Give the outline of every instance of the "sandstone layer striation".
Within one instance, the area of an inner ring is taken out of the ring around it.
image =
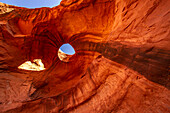
[[[60,5],[52,8],[42,8],[30,9],[7,5],[0,2],[0,112],[7,113],[84,113],[170,113],[170,107],[170,53],[170,0],[63,0]],[[74,48],[76,53],[64,62],[59,59],[58,54],[59,49],[63,43],[70,43]],[[44,65],[45,70],[39,71],[33,71],[18,69],[20,65],[27,61],[33,62],[34,59],[40,59]]]

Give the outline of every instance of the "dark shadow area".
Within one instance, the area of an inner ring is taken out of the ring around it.
[[[106,58],[126,66],[138,72],[149,80],[153,82],[157,83],[164,86],[169,89],[170,89],[169,80],[169,73],[170,55],[170,51],[166,50],[163,50],[159,48],[153,47],[149,45],[140,45],[139,47],[135,47],[128,45],[123,44],[119,42],[107,43],[102,43],[84,42],[75,42],[85,46],[80,46],[85,48],[79,48],[80,50],[85,51],[96,51],[100,53]]]

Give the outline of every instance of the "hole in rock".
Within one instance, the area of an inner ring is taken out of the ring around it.
[[[27,61],[19,66],[18,68],[21,69],[25,70],[38,71],[45,70],[44,65],[41,60],[42,59],[34,59],[33,62],[29,61]]]
[[[59,49],[58,52],[58,56],[60,60],[65,62],[69,62],[69,60],[75,53],[75,51],[73,47],[68,43],[65,43],[67,44],[63,44]]]

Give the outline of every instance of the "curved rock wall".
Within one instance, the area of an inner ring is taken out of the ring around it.
[[[170,61],[170,48],[169,44],[170,40],[170,1],[166,0],[63,0],[60,5],[52,8],[44,8],[30,9],[11,6],[0,4],[3,8],[3,13],[0,14],[0,103],[0,112],[13,113],[26,113],[30,112],[37,113],[55,113],[60,112],[89,113],[113,113],[117,112],[124,113],[139,113],[158,112],[170,113],[169,73]],[[19,66],[26,61],[32,61],[35,59],[41,59],[45,66],[46,70],[38,72],[27,71],[18,69]],[[70,43],[75,49],[76,53],[69,60],[69,62],[62,62],[58,57],[58,48],[65,43]],[[4,12],[6,8],[14,8],[9,12]]]

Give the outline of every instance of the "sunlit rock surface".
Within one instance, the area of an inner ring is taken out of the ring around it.
[[[3,11],[0,16],[0,112],[9,113],[69,113],[130,113],[170,113],[170,83],[169,79],[170,61],[170,1],[168,0],[63,0],[59,6],[52,8],[45,8],[29,9],[9,6],[15,9],[8,12],[4,12],[5,7],[9,7],[3,4]],[[72,45],[76,51],[75,55],[69,58],[68,62],[61,61],[58,56],[59,47],[64,43],[68,43]],[[32,61],[35,59],[41,59],[46,69],[42,71],[29,71],[17,68],[26,61]]]
[[[5,4],[0,2],[0,14],[8,13],[14,10],[14,8],[11,8],[13,7],[7,4]]]
[[[17,68],[21,69],[26,70],[36,71],[40,71],[45,69],[44,66],[44,65],[41,60],[42,59],[34,59],[33,62],[29,61],[27,61],[22,64]]]
[[[58,57],[61,61],[65,62],[69,62],[70,57],[74,56],[73,55],[69,55],[65,53],[60,49],[58,51]]]

